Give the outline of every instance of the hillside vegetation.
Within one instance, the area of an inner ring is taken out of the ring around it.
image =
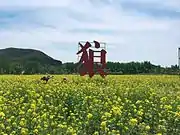
[[[60,67],[62,64],[62,62],[54,59],[42,52],[37,50],[29,49],[10,48],[6,48],[8,49],[4,49],[0,50],[0,65],[1,73],[8,74],[19,74],[22,72],[24,72],[28,74],[39,73],[44,73],[57,70],[57,67]]]
[[[43,74],[47,73],[52,74],[77,74],[78,72],[78,63],[68,62],[70,63],[62,63],[62,61],[56,60],[52,58],[44,53],[38,50],[28,49],[11,48],[8,48],[0,50],[0,74],[22,74],[20,73],[29,74]],[[179,70],[177,65],[166,68],[164,68],[160,66],[154,65],[147,61],[143,62],[131,62],[127,63],[111,62],[107,62],[106,72],[107,70],[109,74],[178,74]],[[76,58],[76,53],[75,56]]]

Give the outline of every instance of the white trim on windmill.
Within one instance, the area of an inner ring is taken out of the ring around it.
[[[178,48],[178,64],[180,70],[180,48]]]
[[[78,44],[78,51],[81,49],[80,44],[84,44],[83,45],[87,42],[89,42],[92,46],[89,48],[95,48],[94,43],[95,45],[95,41],[91,42],[87,41],[79,41]],[[100,47],[98,48],[103,49],[106,51],[106,45],[108,45],[104,42],[99,42],[100,46]],[[82,55],[83,54],[78,54],[77,57],[78,62],[79,61]],[[96,52],[101,52],[99,51],[93,51]],[[97,57],[99,57],[98,55]],[[95,55],[95,57],[96,57],[96,56]]]

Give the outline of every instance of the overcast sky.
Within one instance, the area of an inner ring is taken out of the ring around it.
[[[78,42],[81,40],[87,41],[91,41],[95,40],[107,43],[107,61],[114,61],[124,62],[137,61],[150,61],[154,64],[165,66],[168,66],[177,64],[177,48],[180,47],[180,0],[0,0],[0,48],[12,47],[37,49],[42,51],[54,58],[66,62],[77,62],[77,57],[76,55]]]

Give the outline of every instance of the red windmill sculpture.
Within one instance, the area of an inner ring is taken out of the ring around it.
[[[90,77],[93,77],[95,73],[99,72],[98,73],[104,78],[107,75],[105,71],[104,71],[106,67],[106,53],[107,53],[105,49],[105,43],[100,43],[96,41],[92,42],[86,42],[84,46],[81,43],[83,42],[79,42],[79,46],[82,48],[80,50],[79,48],[77,54],[80,58],[79,63],[81,63],[83,67],[80,71],[80,75],[83,76],[87,74],[89,74]],[[97,53],[101,55],[95,56],[95,53],[97,54]],[[104,44],[104,47],[101,47],[101,44]],[[96,49],[97,50],[92,50],[92,48]],[[82,55],[80,56],[78,55],[80,54],[82,53]],[[91,44],[94,43],[94,45]],[[96,57],[96,61],[95,59]],[[102,50],[99,50],[100,49]]]

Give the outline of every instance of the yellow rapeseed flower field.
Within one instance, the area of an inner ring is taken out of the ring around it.
[[[74,75],[57,75],[46,84],[40,81],[40,75],[19,75],[2,75],[0,78],[0,134],[5,135],[67,135],[131,135],[150,135],[154,134],[171,135],[180,135],[180,78],[177,76],[170,76],[164,75],[159,76],[151,75],[138,75],[108,76],[104,79],[98,76],[91,78]],[[68,81],[63,83],[63,77],[67,77]]]

